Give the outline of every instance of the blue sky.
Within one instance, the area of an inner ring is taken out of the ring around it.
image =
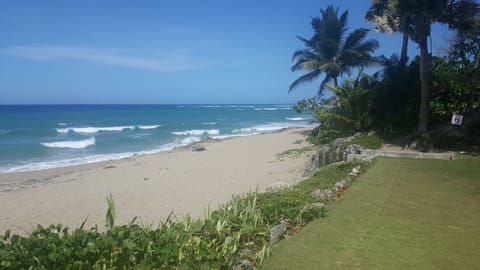
[[[311,37],[310,19],[329,4],[340,7],[340,11],[349,10],[349,25],[351,29],[361,27],[372,28],[363,17],[371,1],[296,1],[292,0],[276,1],[271,0],[255,1],[251,0],[235,1],[231,0],[179,1],[172,0],[158,1],[27,1],[0,1],[0,104],[88,104],[97,103],[106,104],[145,103],[149,104],[278,103],[293,103],[300,99],[314,96],[320,81],[301,87],[288,95],[288,85],[303,73],[290,71],[292,53],[303,46],[296,36]],[[391,36],[370,31],[369,38],[379,39],[381,47],[376,54],[389,55],[400,50],[401,36]],[[436,27],[433,36],[434,51],[444,45],[445,28]],[[410,43],[409,55],[417,55],[417,45]]]

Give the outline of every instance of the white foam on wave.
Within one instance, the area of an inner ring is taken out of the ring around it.
[[[110,132],[121,131],[129,129],[135,129],[135,126],[115,126],[113,127],[78,127],[60,128],[56,129],[58,133],[62,133],[65,134],[71,132],[88,134],[102,132]]]
[[[259,125],[251,127],[236,129],[232,131],[235,134],[244,134],[253,135],[265,133],[270,133],[282,130],[287,128],[300,127],[305,127],[309,126],[305,123],[269,123],[267,124]]]
[[[253,110],[261,111],[261,110],[265,111],[269,111],[284,110],[289,110],[292,108],[288,107],[263,107],[261,108],[256,108]]]
[[[198,136],[207,134],[208,135],[217,135],[221,132],[217,129],[212,129],[208,130],[190,130],[186,131],[172,132],[172,134],[179,136],[187,136],[191,135]]]
[[[210,138],[217,140],[222,140],[232,138],[240,137],[244,137],[256,135],[260,135],[262,133],[251,132],[253,133],[241,134],[229,134],[223,135],[213,136]]]
[[[181,142],[177,145],[180,146],[186,146],[190,144],[197,143],[195,142],[199,142],[203,139],[201,137],[193,136],[189,137],[188,137],[179,141]]]
[[[178,139],[173,142],[162,145],[155,149],[145,151],[131,152],[104,154],[100,154],[82,157],[78,157],[67,159],[38,162],[34,162],[27,164],[10,167],[0,167],[0,173],[7,173],[31,171],[43,170],[47,169],[71,166],[88,164],[128,158],[140,155],[153,154],[172,150],[178,147],[183,147],[200,141],[203,139],[194,135],[183,139]]]
[[[202,125],[215,125],[218,123],[214,122],[204,122],[206,123],[202,123]]]
[[[47,142],[41,143],[43,146],[51,148],[62,148],[81,149],[86,148],[90,146],[95,145],[96,142],[94,137],[85,140],[75,141],[65,141]]]
[[[68,124],[66,123],[58,123],[59,126],[66,126]]]
[[[299,117],[288,117],[285,119],[292,121],[297,121],[308,120],[307,118]]]
[[[161,126],[159,125],[142,125],[137,127],[140,129],[148,130],[151,129],[155,129]]]

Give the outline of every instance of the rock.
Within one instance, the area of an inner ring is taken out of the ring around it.
[[[359,166],[355,166],[357,167],[354,167],[349,175],[352,176],[357,176],[359,175],[361,171],[360,172],[361,167]]]
[[[300,144],[304,142],[304,140],[302,139],[298,139],[294,141],[293,144]]]
[[[195,145],[191,147],[191,151],[194,152],[199,152],[204,151],[206,150],[205,146],[201,145]]]
[[[316,202],[318,203],[313,203],[305,205],[300,211],[300,212],[304,212],[310,209],[315,208],[323,209],[327,207],[326,206],[325,204],[321,202]]]
[[[340,191],[344,190],[345,188],[346,190],[346,186],[347,184],[345,180],[341,180],[343,181],[340,181],[336,183],[335,184],[334,186]]]
[[[317,189],[311,193],[312,198],[318,200],[326,200],[330,198],[334,195],[334,192],[332,190],[328,189]]]
[[[278,192],[286,190],[291,188],[291,185],[287,183],[281,182],[276,182],[272,184],[265,190],[268,192]]]
[[[352,144],[348,146],[345,151],[348,154],[361,154],[364,149],[365,151],[365,148],[359,145],[355,144]]]
[[[271,243],[275,243],[279,241],[284,234],[286,233],[287,229],[287,225],[282,223],[273,227],[269,230],[270,234],[270,241]]]
[[[334,191],[333,191],[330,189],[326,189],[325,192],[325,193],[329,199],[331,197],[334,195]]]
[[[246,259],[241,259],[243,260],[239,260],[233,268],[234,270],[249,269],[253,269],[254,265],[250,260]]]

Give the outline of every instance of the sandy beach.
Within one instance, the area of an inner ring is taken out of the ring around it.
[[[305,139],[305,129],[291,129],[276,133],[237,138],[216,142],[201,143],[207,148],[201,152],[193,152],[188,148],[178,149],[171,151],[106,162],[29,172],[0,174],[0,232],[10,229],[14,232],[24,234],[30,232],[38,224],[44,225],[60,223],[76,229],[88,216],[86,227],[97,225],[104,227],[107,207],[106,198],[111,191],[115,200],[117,215],[117,224],[124,224],[137,217],[138,222],[155,226],[172,211],[179,217],[188,214],[194,217],[201,217],[207,207],[214,208],[226,202],[234,195],[253,191],[258,187],[261,192],[275,182],[295,183],[302,180],[301,176],[306,162],[305,158],[288,158],[278,159],[275,155],[289,149],[304,147],[307,143],[293,144],[296,140]]]

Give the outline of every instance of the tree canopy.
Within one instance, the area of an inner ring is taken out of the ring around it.
[[[312,37],[308,39],[298,36],[298,37],[304,44],[306,48],[295,51],[292,58],[293,64],[291,71],[305,71],[306,73],[294,81],[289,88],[289,92],[294,90],[302,84],[310,83],[322,75],[325,75],[319,87],[318,95],[322,94],[326,83],[333,81],[334,85],[338,85],[338,77],[346,74],[351,76],[353,68],[367,66],[375,63],[375,59],[372,55],[379,46],[378,41],[372,39],[368,40],[366,38],[369,29],[359,28],[352,31],[347,35],[348,27],[347,29],[348,10],[339,15],[339,9],[332,6],[327,6],[327,8],[320,10],[320,17],[314,17],[311,21],[311,25],[314,33]]]

